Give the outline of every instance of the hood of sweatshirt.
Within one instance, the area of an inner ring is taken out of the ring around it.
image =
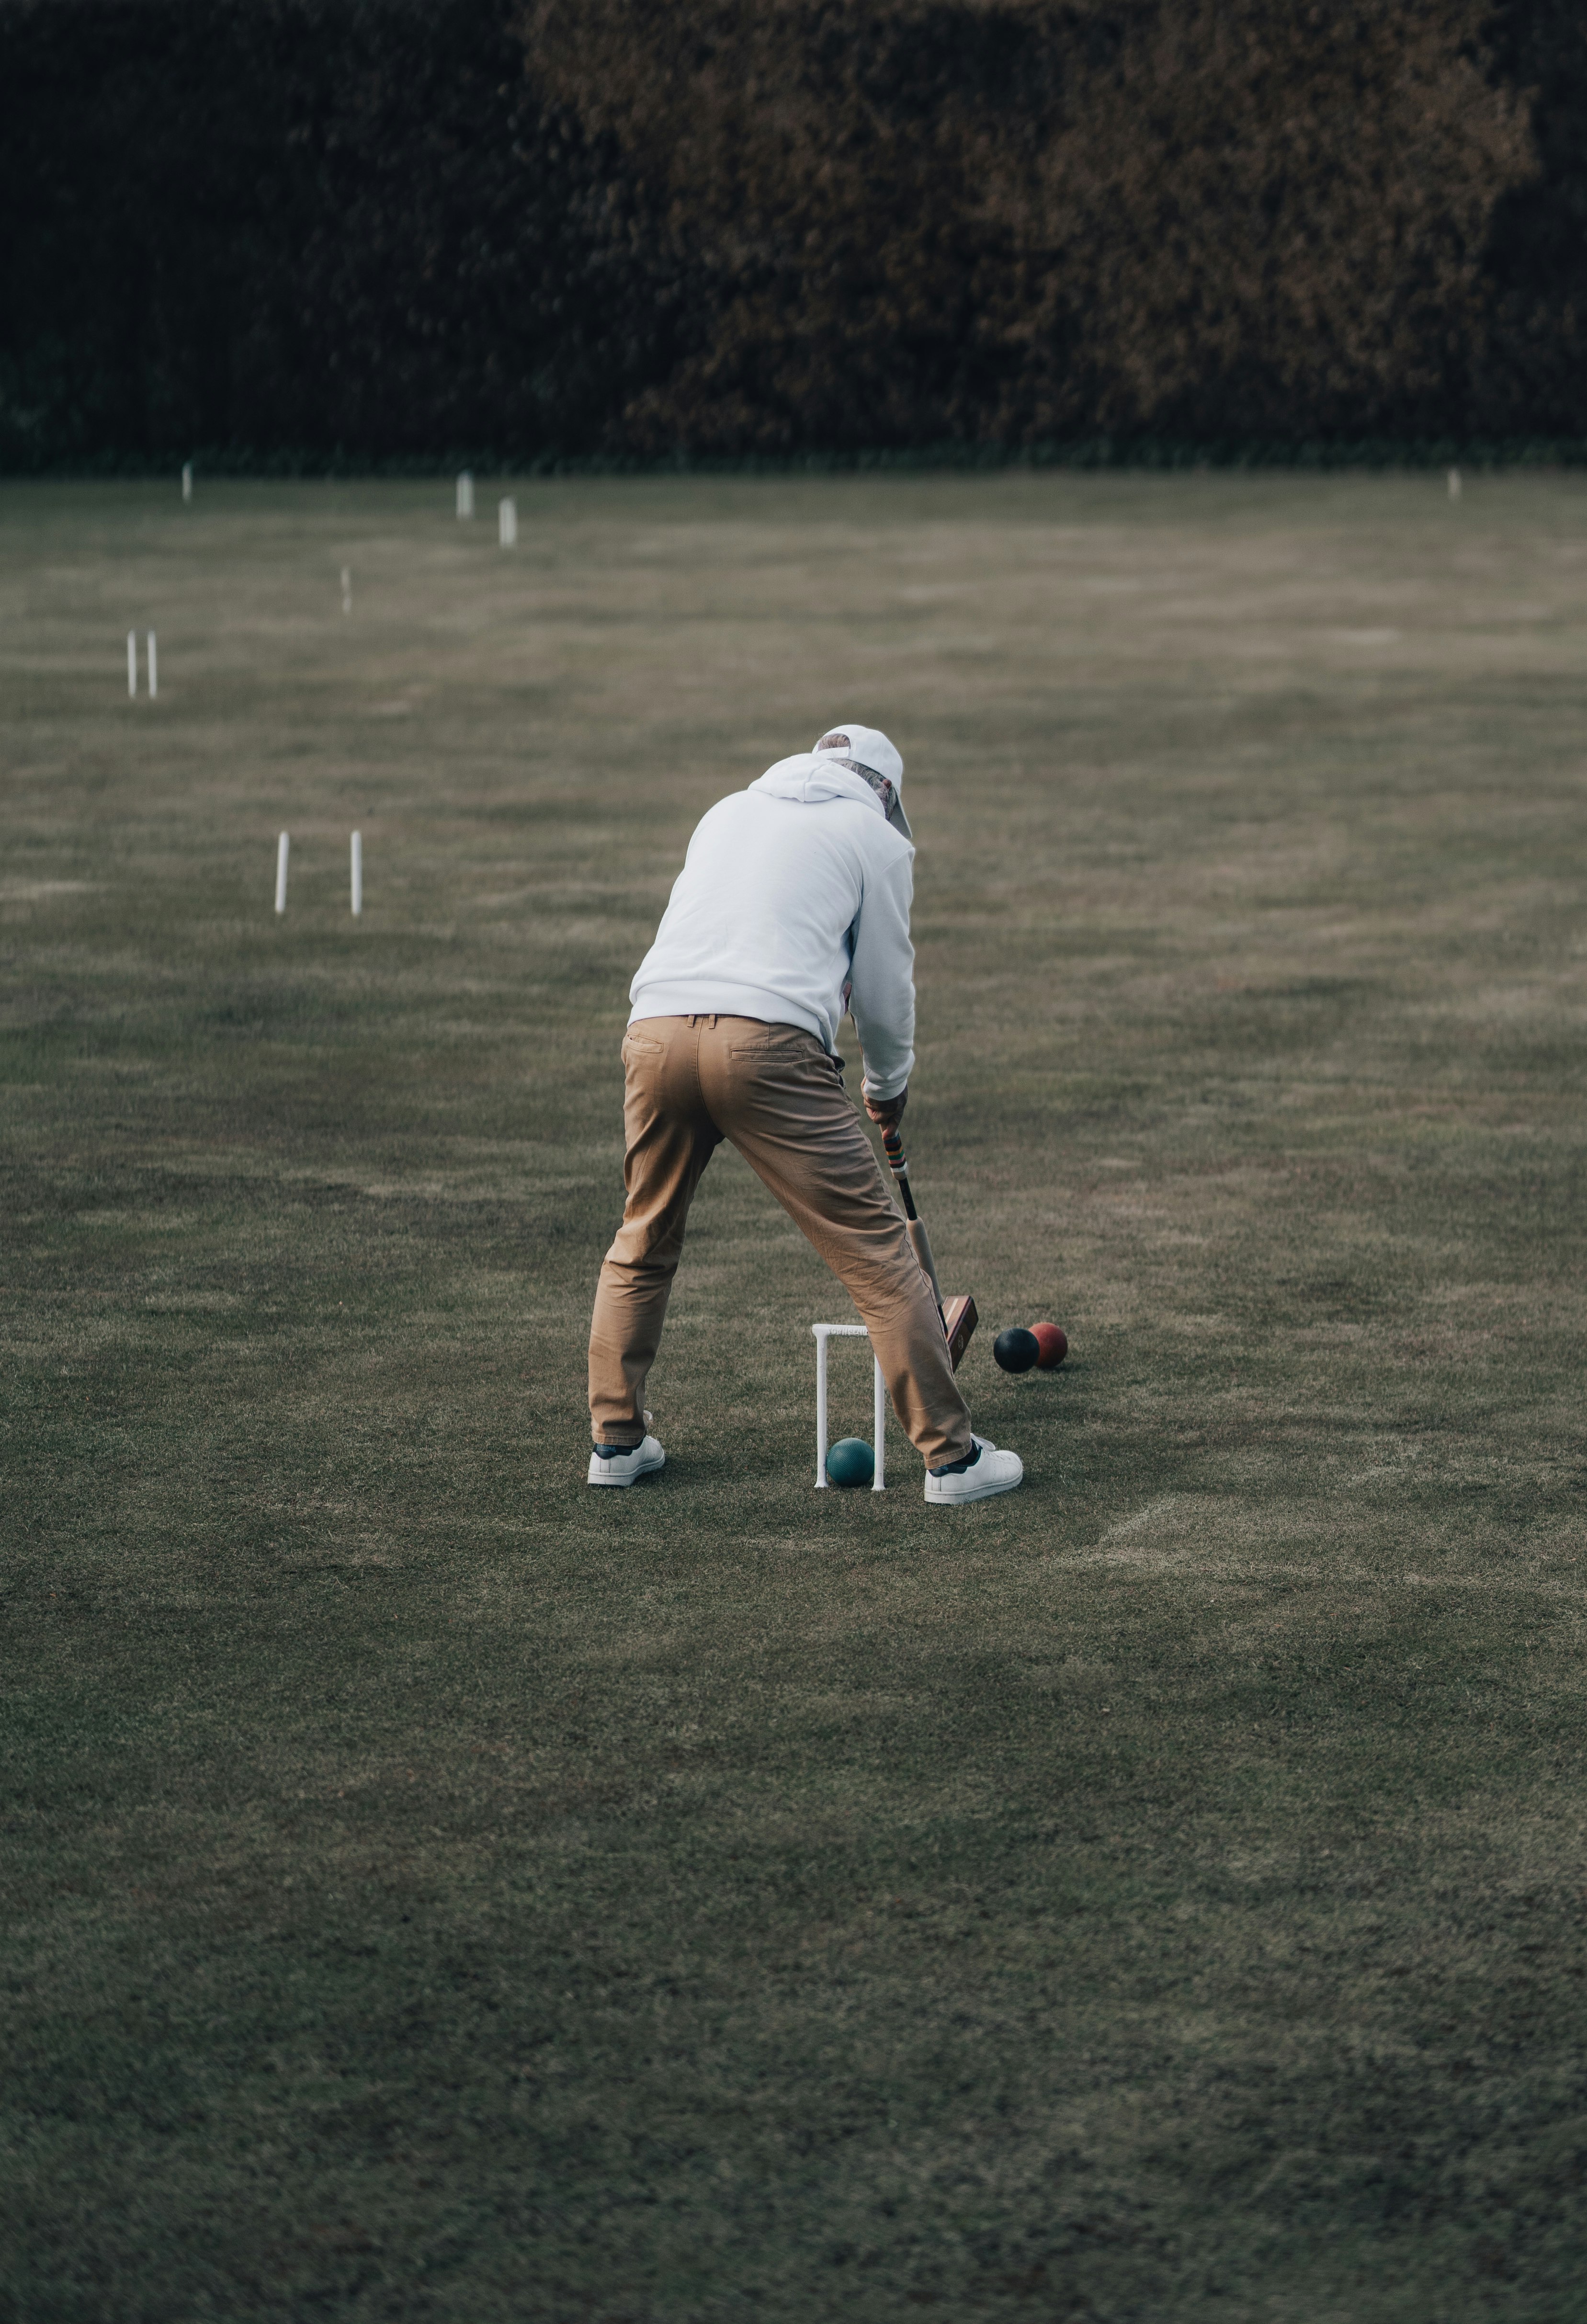
[[[886,823],[887,817],[881,799],[863,777],[850,771],[830,754],[799,753],[777,762],[747,788],[752,791],[801,804],[817,804],[839,798],[861,804]]]

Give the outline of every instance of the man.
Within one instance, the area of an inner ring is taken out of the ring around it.
[[[884,733],[848,722],[711,808],[697,828],[655,940],[633,980],[625,1042],[625,1216],[600,1271],[589,1344],[590,1485],[627,1486],[664,1465],[641,1404],[684,1239],[688,1207],[711,1154],[724,1137],[734,1145],[843,1282],[867,1328],[900,1422],[927,1464],[926,1500],[935,1506],[976,1500],[1020,1484],[1020,1458],[974,1435],[952,1369],[942,1317],[845,1090],[835,1038],[846,1009],[863,1044],[865,1111],[884,1130],[900,1120],[913,1063],[912,835],[900,802],[902,760]]]

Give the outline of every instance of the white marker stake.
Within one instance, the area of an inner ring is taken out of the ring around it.
[[[1461,474],[1458,468],[1451,468],[1447,473],[1447,482],[1448,496],[1452,502],[1459,502],[1462,496],[1462,482]]]
[[[342,609],[344,615],[350,615],[352,609],[352,580],[350,568],[343,567],[341,571]]]
[[[351,909],[354,917],[361,917],[363,908],[363,854],[361,832],[354,831],[351,835]]]
[[[885,1490],[885,1426],[888,1398],[885,1379],[880,1361],[877,1358],[874,1361],[873,1396],[873,1430],[874,1461],[872,1489],[878,1491]]]
[[[290,844],[289,834],[284,831],[279,835],[278,846],[275,897],[275,910],[278,915],[283,914],[286,909]]]
[[[137,653],[135,631],[130,630],[127,635],[127,671],[129,697],[135,698],[137,687]]]
[[[151,631],[147,634],[147,690],[150,700],[156,698],[158,691],[157,649],[156,633]]]
[[[182,499],[185,503],[190,503],[193,496],[193,471],[191,462],[184,464],[181,473],[181,483]]]
[[[817,1325],[814,1329],[817,1343],[817,1464],[816,1484],[817,1489],[827,1489],[829,1482],[825,1471],[828,1443],[828,1333]]]
[[[458,520],[471,520],[475,514],[474,497],[474,481],[471,472],[460,472],[457,479],[457,516]]]
[[[503,498],[499,503],[499,543],[502,548],[515,546],[517,539],[517,517],[515,503],[512,498]]]

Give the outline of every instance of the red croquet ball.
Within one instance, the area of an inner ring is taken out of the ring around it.
[[[1031,1327],[1038,1347],[1038,1364],[1039,1369],[1051,1369],[1062,1364],[1067,1353],[1068,1342],[1065,1331],[1049,1322],[1043,1322]]]

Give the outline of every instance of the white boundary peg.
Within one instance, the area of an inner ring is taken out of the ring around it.
[[[457,480],[456,514],[459,521],[471,520],[475,515],[474,494],[474,480],[471,471],[459,472]]]
[[[279,916],[285,913],[287,900],[288,873],[290,848],[290,839],[287,832],[281,831],[278,842],[275,898],[274,909]]]
[[[363,909],[363,851],[361,832],[355,830],[351,835],[350,853],[351,861],[351,909],[353,917],[361,917]]]
[[[147,693],[151,700],[157,698],[158,688],[157,641],[155,632],[152,630],[147,632],[146,647],[147,658]]]
[[[193,496],[193,470],[191,462],[184,463],[181,472],[181,492],[184,503],[190,503]]]
[[[816,1342],[817,1378],[817,1452],[816,1481],[817,1489],[830,1489],[826,1466],[828,1446],[828,1342],[834,1337],[856,1337],[869,1341],[866,1327],[857,1323],[817,1323],[810,1327]],[[873,1475],[872,1489],[877,1493],[885,1489],[885,1419],[887,1406],[886,1386],[880,1361],[873,1358]]]
[[[1449,499],[1453,502],[1460,502],[1462,495],[1462,481],[1461,473],[1458,468],[1453,467],[1447,471],[1447,487]]]
[[[344,615],[350,615],[352,609],[352,576],[350,567],[343,567],[340,572],[342,596],[342,609]]]
[[[129,630],[127,636],[127,675],[129,697],[135,699],[137,688],[137,651],[135,630]]]
[[[499,503],[499,545],[504,549],[517,544],[517,513],[514,499],[505,496]]]

